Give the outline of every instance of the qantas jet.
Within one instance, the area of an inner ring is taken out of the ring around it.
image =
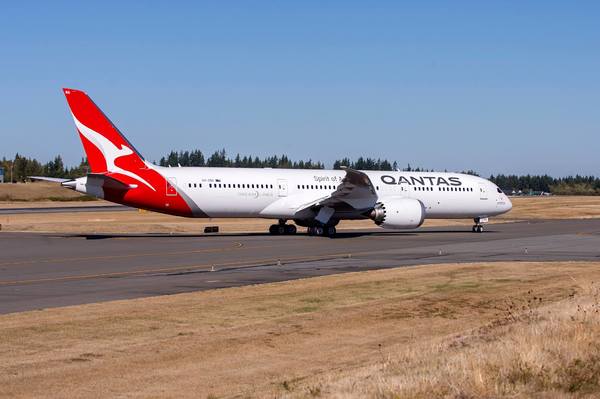
[[[59,182],[65,187],[119,204],[184,217],[207,218],[265,218],[279,221],[268,229],[271,234],[296,234],[296,225],[306,227],[309,235],[334,236],[339,221],[345,219],[372,219],[377,226],[388,229],[411,229],[419,227],[426,218],[474,218],[473,232],[483,232],[483,224],[490,217],[508,212],[512,207],[510,200],[496,185],[480,177],[456,173],[382,171],[360,171],[348,168],[341,170],[319,170],[194,167],[160,167],[146,160],[84,92],[72,89],[63,89],[91,169],[88,175],[74,180],[38,178]]]

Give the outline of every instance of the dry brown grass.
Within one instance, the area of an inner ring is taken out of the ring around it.
[[[0,201],[17,201],[22,202],[51,200],[56,201],[71,201],[87,200],[91,199],[75,191],[67,189],[56,183],[42,182],[36,182],[33,183],[0,184]]]
[[[511,198],[513,205],[513,209],[508,213],[499,217],[501,219],[515,219],[519,220],[536,219],[575,219],[596,218],[600,218],[600,196],[559,196],[543,197],[519,197]]]
[[[274,221],[263,219],[189,219],[149,212],[88,212],[80,213],[0,215],[0,222],[3,231],[26,231],[72,233],[201,233],[205,226],[219,225],[221,232],[265,232]],[[587,218],[600,217],[600,197],[525,197],[514,199],[514,207],[511,212],[498,218],[492,218],[491,222],[504,222],[516,220],[564,218]],[[430,219],[425,222],[424,226],[464,226],[468,228],[472,225],[472,220],[440,220]],[[342,221],[338,227],[340,230],[349,229],[365,229],[375,227],[371,220],[361,221]],[[23,203],[2,203],[0,207],[22,207]],[[49,206],[48,202],[26,203],[27,206]],[[105,201],[95,201],[93,205],[111,205]],[[69,206],[77,206],[88,205],[88,203],[68,203]],[[66,203],[54,203],[64,207]]]
[[[598,392],[593,357],[598,353],[597,334],[596,297],[580,287],[600,278],[600,262],[558,262],[554,263],[495,263],[435,265],[366,272],[212,291],[53,309],[0,316],[0,396],[7,397],[224,397],[360,397],[447,396],[451,397],[502,396],[505,392],[527,397],[532,392],[545,392],[564,397],[573,388],[577,394]],[[582,384],[569,389],[571,383]]]
[[[366,367],[327,374],[306,382],[307,386],[327,397],[360,398],[483,398],[506,397],[600,397],[600,285],[586,282],[583,286],[578,286],[566,300],[537,307],[544,301],[543,294],[530,294],[529,298],[516,301],[509,299],[501,306],[504,316],[472,330],[427,342],[420,342],[407,348],[383,354],[380,362]],[[286,397],[306,397],[306,391],[289,392]]]

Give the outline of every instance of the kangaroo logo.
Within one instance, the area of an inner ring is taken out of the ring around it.
[[[75,123],[80,133],[94,145],[102,154],[106,162],[107,171],[113,173],[117,173],[128,176],[144,184],[154,191],[156,191],[156,189],[141,177],[134,173],[121,168],[115,164],[115,160],[122,157],[130,155],[134,153],[130,148],[122,144],[120,149],[109,140],[101,134],[91,129],[83,124],[72,114]]]

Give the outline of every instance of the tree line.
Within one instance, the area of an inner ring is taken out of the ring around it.
[[[278,155],[262,158],[250,156],[242,156],[239,154],[232,158],[228,157],[224,149],[215,152],[210,156],[206,158],[200,150],[186,151],[172,151],[167,155],[161,158],[159,162],[160,166],[169,167],[183,166],[214,167],[232,167],[255,168],[281,168],[304,169],[325,169],[323,162],[315,162],[309,159],[308,161],[294,161],[285,155],[277,156]],[[391,162],[385,159],[378,159],[366,157],[359,157],[355,162],[346,157],[333,163],[333,169],[340,169],[344,166],[360,170],[374,170],[387,171],[398,170],[398,163],[395,161]],[[422,168],[414,168],[409,164],[403,171],[429,171]]]
[[[186,151],[172,151],[160,159],[159,165],[166,167],[189,166],[212,167],[274,168],[313,169],[324,169],[325,165],[321,161],[305,160],[293,160],[285,155],[260,158],[256,156],[242,156],[238,154],[232,158],[223,149],[214,152],[209,156],[205,156],[200,150]],[[548,175],[509,175],[500,174],[490,176],[490,180],[507,192],[545,192],[560,195],[600,195],[600,178],[593,176],[572,176],[556,178]],[[0,165],[5,170],[5,181],[10,181],[12,172],[12,182],[26,181],[27,176],[42,176],[64,178],[74,178],[86,175],[89,171],[88,159],[82,158],[78,166],[70,167],[65,166],[59,154],[49,162],[43,163],[33,158],[16,154],[13,159],[2,158]],[[414,168],[409,164],[401,170],[396,161],[391,162],[386,159],[363,157],[353,160],[346,157],[333,162],[333,169],[340,169],[344,166],[360,170],[371,170],[392,171],[397,170],[434,172],[420,167]],[[461,172],[474,175],[478,175],[475,171],[470,170]]]
[[[489,179],[502,189],[509,192],[513,191],[532,192],[543,192],[561,195],[600,195],[600,178],[593,176],[580,176],[580,175],[556,178],[546,175],[506,175],[500,174],[495,176],[493,174]]]
[[[0,167],[4,168],[4,178],[5,182],[9,182],[12,177],[12,182],[21,182],[26,180],[28,176],[41,176],[63,178],[74,178],[86,175],[89,171],[89,166],[86,158],[82,158],[78,166],[70,167],[65,166],[61,156],[57,155],[51,160],[45,163],[40,162],[36,159],[23,156],[17,153],[14,158],[9,160],[4,156],[0,162]]]
[[[238,154],[233,158],[228,157],[225,150],[222,149],[207,157],[199,150],[187,151],[172,151],[167,155],[159,160],[159,165],[165,167],[169,166],[173,167],[180,166],[213,167],[231,167],[254,168],[281,168],[304,169],[324,169],[323,163],[310,160],[304,161],[293,161],[285,155],[279,156],[275,155],[263,158],[262,159],[256,156],[242,156]]]

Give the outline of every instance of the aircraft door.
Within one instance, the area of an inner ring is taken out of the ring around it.
[[[177,188],[176,190],[177,181],[175,177],[170,177],[166,179],[166,196],[171,196],[169,197],[177,196]]]
[[[277,182],[278,192],[278,196],[280,197],[284,197],[288,195],[288,187],[287,180],[283,179],[278,179]]]
[[[486,186],[483,182],[479,184],[480,200],[488,200],[488,196]]]

